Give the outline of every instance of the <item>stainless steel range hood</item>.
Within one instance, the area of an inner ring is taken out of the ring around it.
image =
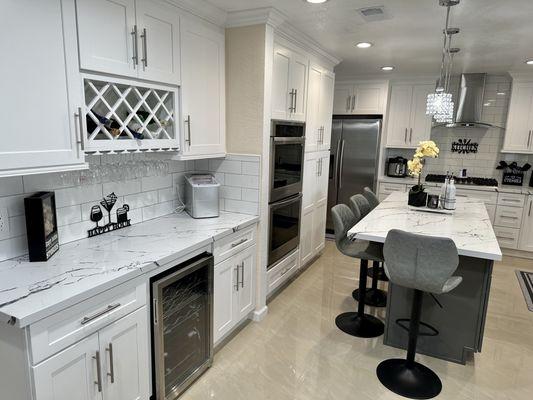
[[[467,73],[460,76],[459,80],[458,95],[453,97],[456,104],[455,123],[444,125],[447,127],[471,127],[486,128],[495,127],[505,129],[482,120],[482,114],[484,102],[486,73]]]

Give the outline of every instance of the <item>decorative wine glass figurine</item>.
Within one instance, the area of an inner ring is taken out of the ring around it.
[[[103,214],[100,206],[98,205],[96,205],[91,208],[90,217],[91,221],[95,222],[97,227],[99,226],[98,223],[103,217]]]
[[[108,223],[111,224],[111,211],[115,204],[117,200],[117,197],[114,192],[103,198],[103,200],[99,202],[108,213]]]

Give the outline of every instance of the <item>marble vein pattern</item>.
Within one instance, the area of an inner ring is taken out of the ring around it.
[[[502,260],[502,254],[484,203],[477,199],[462,197],[457,197],[457,208],[453,215],[439,214],[410,209],[407,203],[408,193],[394,192],[349,231],[348,235],[355,239],[366,240],[384,243],[388,232],[392,229],[397,229],[418,234],[451,238],[455,242],[459,255],[492,260]]]
[[[220,217],[208,219],[193,219],[185,213],[179,214],[172,214],[90,239],[84,239],[60,246],[60,251],[47,262],[29,262],[28,257],[24,256],[5,261],[0,263],[0,322],[5,322],[22,327],[61,310],[84,299],[160,267],[257,221],[257,217],[238,213],[221,212]]]

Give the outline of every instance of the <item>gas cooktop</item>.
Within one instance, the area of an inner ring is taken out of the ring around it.
[[[485,186],[498,186],[498,181],[493,178],[486,178],[470,177],[464,178],[454,177],[455,183],[460,184],[468,185]],[[444,183],[445,181],[446,175],[428,174],[425,179],[426,182],[431,182]]]

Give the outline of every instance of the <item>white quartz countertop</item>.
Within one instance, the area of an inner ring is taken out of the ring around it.
[[[465,184],[456,184],[457,189],[498,192],[504,193],[529,194],[533,194],[533,187],[529,187],[526,183],[524,186],[511,186],[507,185],[491,186],[480,186]],[[417,179],[411,177],[399,178],[383,176],[379,178],[379,182],[390,183],[402,184],[409,185],[414,185],[418,183]],[[441,187],[443,183],[432,182],[428,182],[422,181],[423,185],[427,187]]]
[[[459,255],[491,260],[502,260],[502,254],[484,203],[476,199],[458,197],[455,213],[451,215],[432,213],[410,209],[407,204],[408,194],[403,192],[394,192],[381,203],[349,231],[348,235],[353,236],[358,239],[384,243],[388,232],[392,229],[398,229],[413,233],[432,236],[445,237],[452,239],[457,247]]]
[[[207,219],[193,219],[187,213],[169,215],[96,237],[62,245],[59,251],[47,262],[36,262],[30,263],[27,256],[0,262],[0,321],[23,327],[113,287],[143,274],[150,272],[191,252],[201,248],[237,230],[257,222],[258,217],[244,214],[221,212],[220,217]]]

